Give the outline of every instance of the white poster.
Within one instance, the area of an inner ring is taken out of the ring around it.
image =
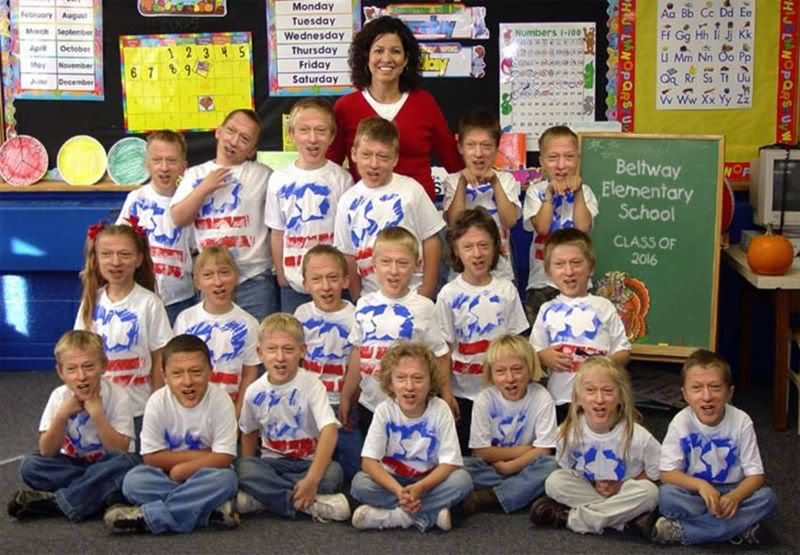
[[[751,107],[753,95],[755,0],[705,0],[701,2],[679,2],[659,0],[657,24],[657,109],[672,110],[738,109]]]
[[[594,22],[579,23],[546,23],[500,24],[500,122],[504,131],[526,133],[528,150],[536,148],[539,136],[547,128],[556,125],[574,126],[581,122],[595,121],[595,68],[596,31]]]

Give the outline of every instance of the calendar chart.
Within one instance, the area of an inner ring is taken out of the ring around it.
[[[184,131],[203,131],[215,129],[231,110],[243,108],[253,109],[253,79],[251,33],[238,32],[234,33],[214,33],[120,36],[120,43],[123,104],[126,131],[130,133],[143,133],[160,129],[170,129]]]

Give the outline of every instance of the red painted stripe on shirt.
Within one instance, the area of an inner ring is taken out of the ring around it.
[[[315,361],[304,359],[303,362],[303,367],[308,370],[317,374],[324,374],[340,376],[344,376],[346,369],[345,365],[339,364],[329,364],[327,363],[321,364]]]
[[[410,478],[417,478],[426,476],[431,472],[430,470],[422,472],[396,459],[387,456],[383,458],[381,462],[390,469],[391,469],[394,474]]]
[[[185,254],[182,250],[172,249],[164,247],[151,245],[150,250],[153,257],[161,256],[167,258],[175,258],[183,262],[185,259]]]
[[[316,448],[317,438],[305,438],[297,440],[272,440],[268,439],[264,441],[263,446],[271,450],[280,453],[285,456],[292,458],[303,458],[313,456]]]
[[[210,380],[213,383],[226,384],[230,384],[234,385],[238,384],[239,380],[239,374],[216,371],[213,371]]]
[[[475,342],[467,343],[459,343],[458,348],[458,353],[466,355],[472,355],[485,353],[491,341],[487,340],[480,340]]]
[[[133,357],[135,358],[115,359],[109,360],[106,370],[108,372],[126,371],[135,370],[140,367],[140,357]]]
[[[461,361],[456,360],[453,364],[453,372],[455,373],[469,375],[479,375],[483,373],[483,365],[479,363],[465,363]]]

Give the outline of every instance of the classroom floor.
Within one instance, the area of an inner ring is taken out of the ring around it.
[[[638,538],[611,532],[604,537],[584,536],[566,531],[533,529],[525,512],[512,515],[484,514],[468,518],[454,517],[454,528],[450,533],[405,531],[359,532],[346,523],[319,524],[306,519],[291,521],[260,515],[246,515],[237,531],[202,530],[188,535],[140,536],[110,536],[99,518],[77,525],[60,518],[19,522],[6,515],[5,505],[20,484],[17,475],[18,457],[35,446],[38,421],[50,392],[59,382],[54,372],[0,372],[0,409],[3,425],[0,429],[0,500],[3,504],[0,519],[0,545],[4,553],[55,552],[107,553],[178,552],[333,552],[413,553],[444,552],[476,553],[559,552],[629,553],[661,549]],[[767,542],[761,550],[773,552],[800,552],[800,532],[796,529],[800,512],[800,481],[796,478],[800,457],[800,439],[795,428],[783,433],[774,432],[770,427],[768,406],[771,392],[765,385],[737,393],[735,403],[754,416],[760,446],[770,484],[777,493],[780,503],[779,516],[767,525]],[[658,439],[662,439],[674,411],[647,410],[644,414],[648,426]],[[732,552],[742,549],[725,544],[704,547],[707,552]],[[694,553],[698,548],[670,546],[669,553]],[[797,423],[792,412],[789,423]]]

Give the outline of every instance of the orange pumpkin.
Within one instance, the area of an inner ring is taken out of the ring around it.
[[[774,235],[769,228],[766,233],[753,239],[748,247],[747,262],[753,272],[762,275],[783,275],[790,270],[794,257],[793,247],[790,241],[781,235]]]

